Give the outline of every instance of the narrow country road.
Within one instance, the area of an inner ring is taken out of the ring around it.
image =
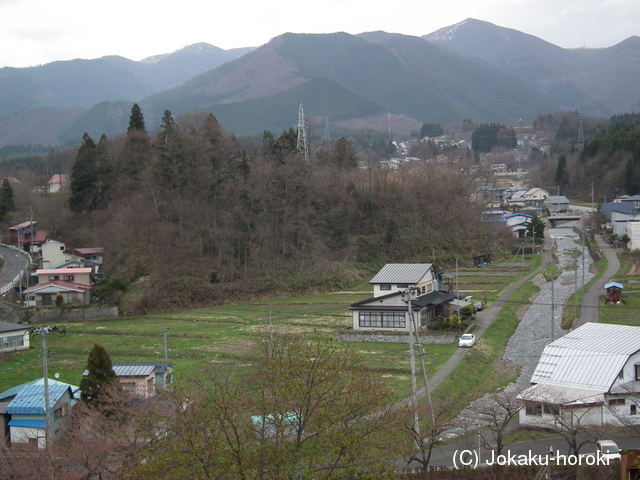
[[[608,244],[597,234],[595,237],[601,250],[608,261],[608,267],[604,274],[594,282],[587,292],[584,294],[581,305],[580,314],[578,320],[574,326],[576,328],[588,322],[598,323],[600,319],[599,308],[600,297],[604,294],[604,285],[610,282],[619,270],[620,264],[614,247]]]

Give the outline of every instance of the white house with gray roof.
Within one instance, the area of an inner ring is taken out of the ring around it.
[[[29,332],[31,328],[30,326],[0,321],[0,353],[5,353],[22,350],[28,350],[30,346]]]
[[[407,290],[411,287],[411,307],[418,326],[425,325],[440,315],[447,315],[447,307],[454,298],[452,294],[439,291],[441,286],[433,265],[429,263],[420,264],[387,264],[368,282],[374,286],[373,297],[351,305],[354,331],[395,331],[408,332],[410,328],[410,316]]]
[[[595,323],[587,323],[546,346],[531,379],[532,386],[520,393],[518,397],[526,405],[520,412],[520,426],[554,428],[560,417],[569,417],[582,425],[629,424],[640,424],[640,327]]]

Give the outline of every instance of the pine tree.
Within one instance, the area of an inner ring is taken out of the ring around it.
[[[129,124],[127,131],[127,133],[131,133],[133,131],[137,131],[146,132],[144,120],[142,112],[138,104],[134,102],[133,108],[132,106]]]
[[[85,132],[72,169],[70,181],[70,189],[71,193],[68,201],[71,211],[78,213],[84,210],[92,210],[96,208],[98,203],[99,193],[97,164],[98,150],[92,138]]]
[[[0,221],[4,221],[7,217],[11,211],[13,211],[15,207],[13,190],[7,178],[4,178],[0,187]]]
[[[102,393],[111,386],[119,385],[117,377],[113,369],[111,360],[109,355],[104,347],[98,344],[94,344],[93,348],[89,354],[87,364],[88,375],[82,379],[80,383],[81,399],[86,402],[99,402]]]

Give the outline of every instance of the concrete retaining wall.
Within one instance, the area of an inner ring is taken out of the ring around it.
[[[348,342],[368,342],[391,343],[409,343],[409,336],[407,332],[356,331],[350,330],[344,330],[338,333],[338,340]],[[420,334],[420,341],[424,344],[436,344],[440,345],[449,344],[453,344],[457,342],[460,334],[453,332],[447,332],[432,331]]]
[[[38,323],[42,322],[49,323],[57,323],[75,321],[100,320],[114,318],[118,317],[118,307],[101,307],[60,309],[62,308],[51,307],[53,308],[44,308],[33,311],[29,310],[27,315],[29,323]]]

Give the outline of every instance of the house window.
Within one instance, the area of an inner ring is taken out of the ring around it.
[[[559,414],[559,410],[557,406],[549,404],[544,404],[543,407],[543,413],[546,414],[553,415],[557,415]]]
[[[69,281],[73,282],[74,280],[74,275],[65,275],[64,277],[63,275],[63,280],[68,281]]]
[[[619,398],[615,399],[609,399],[608,401],[608,405],[610,406],[625,405],[625,399],[623,398]]]
[[[54,275],[50,275],[49,277],[49,281],[54,281],[59,280],[59,276],[55,275],[54,277]]]
[[[426,288],[427,293],[429,293],[433,291],[433,286],[431,283],[427,285]]]
[[[389,291],[391,290],[391,284],[381,284],[380,286],[380,290]]]
[[[635,404],[631,404],[633,405],[630,405],[630,415],[636,415],[637,413],[637,406]]]
[[[405,314],[402,312],[359,312],[359,327],[382,328],[405,328]]]
[[[409,287],[409,285],[407,284],[397,284],[397,288],[402,289],[410,288]]]
[[[0,350],[7,349],[12,349],[24,346],[24,335],[15,335],[7,337],[0,338]]]
[[[542,416],[542,404],[538,403],[528,403],[525,408],[525,413],[528,415]]]
[[[64,246],[61,246],[59,247],[60,251],[64,251]]]
[[[618,379],[620,379],[620,380],[624,379],[624,368],[619,372]]]
[[[635,366],[634,364],[635,370],[635,381],[640,380],[640,364],[636,364]]]

